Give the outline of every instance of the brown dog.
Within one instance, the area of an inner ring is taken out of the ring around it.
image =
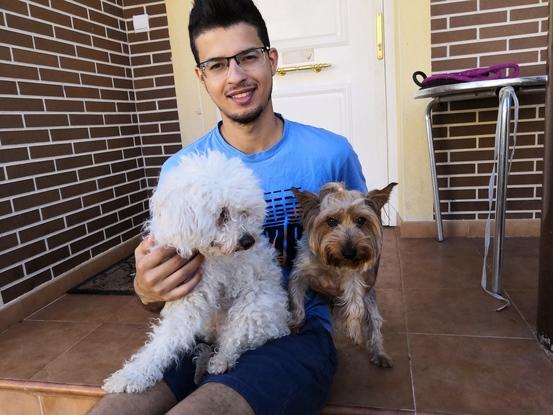
[[[391,192],[396,183],[392,183],[380,190],[374,190],[366,194],[353,190],[346,190],[343,184],[334,182],[323,185],[319,195],[292,189],[302,210],[302,222],[305,233],[298,242],[298,254],[290,277],[289,286],[291,309],[291,325],[294,330],[302,325],[305,318],[304,299],[306,291],[310,288],[334,299],[333,317],[338,323],[344,326],[347,335],[355,344],[367,347],[371,354],[371,363],[381,367],[392,367],[392,362],[384,350],[381,331],[382,321],[376,302],[374,286],[377,275],[383,240],[383,232],[381,220],[381,209],[387,203]]]

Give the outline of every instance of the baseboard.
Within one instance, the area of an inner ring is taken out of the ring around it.
[[[11,303],[9,303],[0,309],[0,332],[4,330],[9,326],[22,320],[34,312],[44,307],[65,293],[66,291],[132,254],[137,245],[140,243],[140,236],[136,236],[125,242],[87,261],[50,281],[25,294]]]
[[[486,222],[485,220],[443,220],[444,237],[484,237]],[[399,235],[403,238],[435,238],[437,234],[436,225],[434,221],[404,221],[399,218]],[[541,219],[507,219],[505,227],[505,237],[540,237]],[[492,220],[491,233],[493,237],[494,231],[494,224]]]

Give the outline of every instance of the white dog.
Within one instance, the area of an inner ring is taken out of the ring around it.
[[[272,246],[262,233],[265,210],[265,204],[262,191],[253,173],[238,159],[229,159],[217,152],[211,152],[206,155],[193,154],[182,158],[181,163],[163,177],[151,199],[151,218],[148,228],[158,245],[174,247],[181,256],[187,258],[198,252],[205,256],[201,280],[194,290],[182,299],[167,303],[161,313],[161,319],[153,327],[149,341],[116,372],[104,381],[103,389],[108,392],[141,392],[161,380],[165,370],[183,354],[193,352],[198,338],[213,343],[216,353],[209,359],[207,371],[213,374],[222,373],[232,368],[242,353],[260,346],[269,340],[287,335],[289,331],[287,324],[289,316],[287,294],[281,285],[281,272]]]

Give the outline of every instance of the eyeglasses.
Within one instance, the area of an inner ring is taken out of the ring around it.
[[[227,75],[230,64],[230,60],[234,59],[239,66],[245,71],[256,69],[265,63],[266,58],[265,57],[269,51],[269,47],[263,46],[264,47],[251,48],[229,57],[216,57],[200,63],[197,66],[202,72],[205,77],[215,79],[221,78]]]

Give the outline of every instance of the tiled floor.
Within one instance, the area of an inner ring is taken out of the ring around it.
[[[381,414],[408,413],[545,415],[553,413],[553,364],[538,345],[535,339],[538,239],[506,239],[504,287],[514,306],[496,313],[497,303],[479,288],[482,256],[482,239],[448,239],[442,243],[429,239],[399,239],[394,229],[387,229],[383,258],[377,284],[378,300],[385,321],[384,330],[385,344],[395,363],[393,369],[381,369],[371,366],[365,353],[338,339],[340,364],[326,413],[376,413]],[[144,342],[148,319],[154,316],[141,308],[136,299],[124,296],[67,295],[0,334],[0,379],[14,379],[96,386],[132,352]]]

